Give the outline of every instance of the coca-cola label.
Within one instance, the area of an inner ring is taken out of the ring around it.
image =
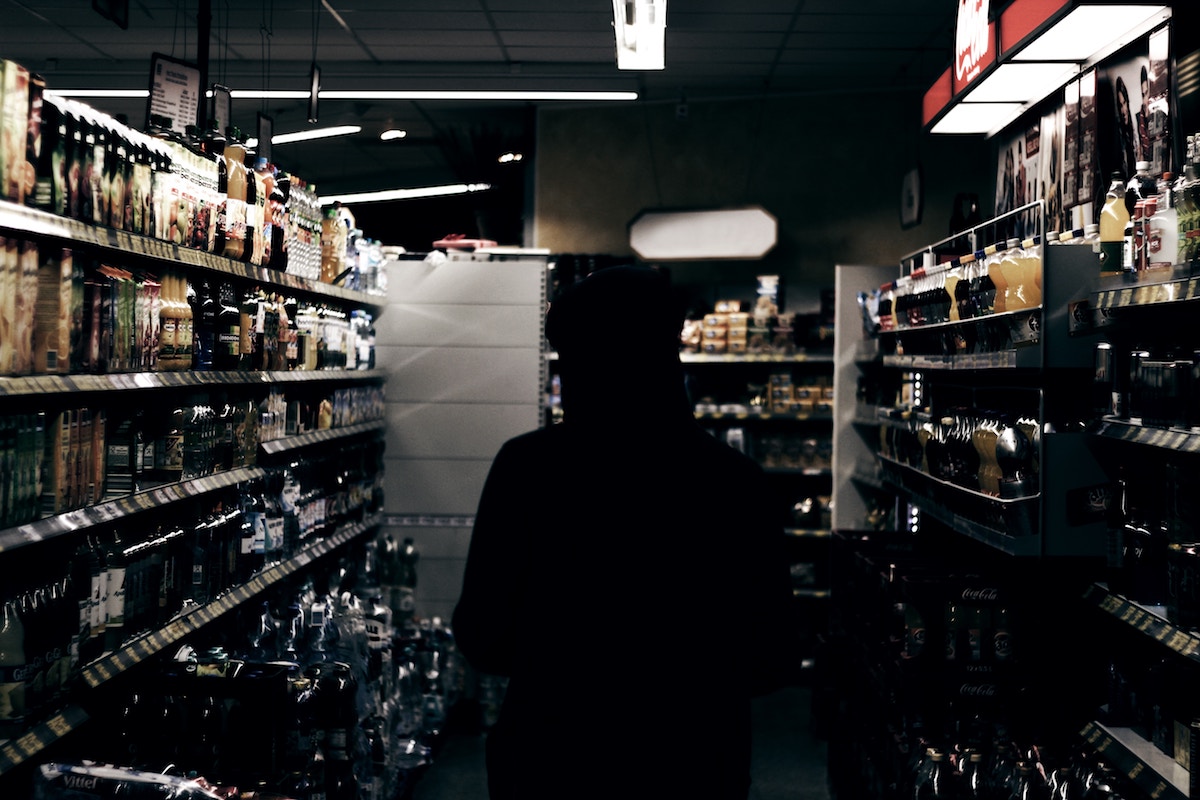
[[[965,683],[960,685],[959,692],[960,696],[977,697],[993,697],[997,695],[998,691],[997,687],[993,684],[969,684]]]
[[[980,75],[984,67],[994,61],[994,50],[989,22],[989,0],[959,0],[955,33],[954,79],[953,83],[954,93],[958,94],[973,80]]]
[[[972,602],[990,602],[999,600],[1000,594],[999,589],[988,587],[983,588],[964,588],[960,595],[962,600]]]

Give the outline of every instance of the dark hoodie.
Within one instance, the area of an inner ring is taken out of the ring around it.
[[[559,354],[564,422],[505,443],[493,463],[480,501],[454,626],[461,652],[478,671],[510,677],[508,693],[487,745],[490,794],[493,800],[553,798],[745,798],[749,783],[749,698],[779,687],[794,664],[789,581],[783,545],[781,506],[756,463],[711,437],[693,422],[677,350],[682,318],[673,313],[668,279],[651,268],[623,267],[599,271],[564,292],[546,317],[547,337]]]

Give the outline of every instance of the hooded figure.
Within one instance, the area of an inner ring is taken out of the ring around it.
[[[491,800],[651,798],[746,798],[750,780],[750,698],[783,686],[795,665],[790,585],[783,538],[783,504],[771,491],[759,465],[698,427],[689,408],[677,349],[683,315],[675,313],[668,278],[651,268],[615,267],[598,271],[565,291],[546,316],[546,336],[559,355],[564,422],[506,441],[492,464],[479,505],[453,628],[461,651],[475,670],[511,678],[497,724],[487,736],[487,767]]]

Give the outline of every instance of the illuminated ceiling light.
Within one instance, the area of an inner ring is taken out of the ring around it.
[[[345,204],[374,202],[423,198],[442,196],[460,195],[487,190],[491,188],[490,184],[454,184],[449,185],[386,190],[338,195],[320,196],[321,205],[326,206],[338,202]]]
[[[614,22],[618,68],[624,70],[661,70],[665,68],[665,40],[666,0],[613,0]]]
[[[1010,58],[1015,61],[1070,61],[1094,63],[1133,41],[1170,17],[1170,8],[1162,5],[1080,5],[1039,36],[1027,46]]]
[[[324,100],[468,100],[491,101],[578,101],[585,100],[618,101],[636,100],[639,93],[631,91],[447,91],[388,90],[322,90],[319,97]]]
[[[272,144],[276,145],[309,140],[356,134],[361,131],[361,126],[353,125],[345,125],[272,135]]]
[[[1020,102],[1024,103],[1040,100],[1059,88],[1080,73],[1077,64],[1024,62],[1002,64],[968,92],[961,102],[972,103]]]
[[[322,90],[319,98],[323,100],[446,100],[469,101],[633,101],[639,98],[637,91],[501,91],[434,91],[400,90]],[[53,91],[57,96],[84,98],[146,98],[150,93],[145,89],[63,89]],[[309,97],[309,92],[284,90],[231,90],[231,98],[239,99],[303,100]]]
[[[361,126],[346,125],[329,127],[296,132],[273,135],[271,139],[273,145],[284,144],[310,140],[355,134],[361,131]],[[246,147],[257,147],[258,139],[253,137],[246,140]]]
[[[406,130],[396,129],[390,129],[382,132],[379,137],[382,141],[390,141],[405,138],[407,134]]]
[[[54,89],[51,94],[67,98],[145,98],[149,96],[149,91],[144,89],[140,90],[105,89]]]
[[[1020,113],[1026,105],[1015,103],[960,103],[949,110],[931,129],[931,133],[940,134],[969,134],[990,133],[997,130]]]
[[[519,162],[523,160],[523,154],[519,153],[507,152],[498,157],[498,163],[508,163]]]

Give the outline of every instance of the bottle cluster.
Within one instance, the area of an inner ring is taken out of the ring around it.
[[[892,414],[893,418],[880,426],[880,454],[886,458],[963,488],[1003,499],[1014,499],[1036,495],[1039,491],[1038,469],[1041,434],[1041,426],[1033,416],[1021,416],[983,410],[961,408],[949,410],[938,418],[908,410],[898,410]]]
[[[103,373],[154,371],[369,369],[374,365],[374,321],[371,313],[282,295],[265,288],[207,276],[190,277],[181,270],[166,268],[157,273],[99,261],[82,252],[20,237],[0,238],[0,375]]]
[[[379,448],[371,446],[344,451],[335,458],[300,462],[270,472],[263,478],[209,495],[181,509],[175,507],[80,534],[74,549],[53,564],[39,563],[4,587],[4,617],[0,632],[0,672],[5,677],[0,690],[8,702],[0,705],[0,738],[13,737],[58,707],[80,667],[124,645],[129,639],[161,628],[187,609],[213,601],[233,587],[242,585],[267,567],[295,556],[301,549],[380,509],[383,500],[378,468]]]
[[[995,741],[985,750],[956,746],[925,746],[926,742],[918,741],[908,766],[907,796],[923,800],[930,798],[945,798],[949,800],[1115,800],[1142,796],[1129,779],[1108,763],[1080,752],[1066,752],[1060,757],[1046,756],[1037,745],[1024,747],[1010,741]]]
[[[364,548],[355,548],[329,569],[319,568],[273,589],[262,601],[243,605],[228,623],[206,627],[112,705],[114,728],[94,745],[93,755],[116,766],[109,779],[125,782],[134,769],[158,772],[169,764],[220,796],[245,800],[278,796],[309,800],[370,800],[406,796],[431,752],[449,709],[460,695],[463,671],[451,631],[439,619],[417,620],[412,610],[390,606],[377,576],[407,574],[403,588],[411,599],[417,554],[411,543],[398,548],[386,534]],[[55,778],[55,770],[43,768],[48,781]]]

